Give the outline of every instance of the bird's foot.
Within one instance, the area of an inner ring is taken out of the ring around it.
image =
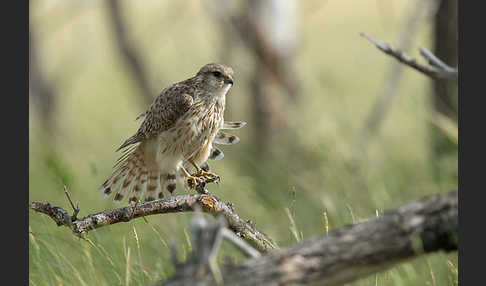
[[[192,189],[196,189],[200,184],[204,182],[203,180],[196,176],[188,176],[185,181],[186,185],[187,188]]]
[[[207,172],[201,169],[194,175],[198,177],[202,177],[204,178],[206,183],[216,182],[217,184],[221,180],[220,176],[211,172]]]

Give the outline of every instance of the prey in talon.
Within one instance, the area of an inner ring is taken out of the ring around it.
[[[239,138],[223,131],[229,129],[238,129],[244,126],[246,122],[236,121],[232,122],[224,121],[224,115],[226,96],[234,83],[232,68],[221,64],[211,63],[202,67],[194,76],[165,88],[154,100],[147,110],[140,114],[136,119],[145,118],[135,134],[127,139],[116,151],[123,150],[123,154],[115,164],[113,173],[99,188],[106,197],[115,192],[114,202],[118,203],[127,197],[132,205],[142,200],[149,201],[163,198],[166,191],[171,194],[175,191],[177,186],[176,182],[180,181],[187,189],[195,189],[202,184],[220,181],[220,176],[210,171],[207,160],[221,160],[224,156],[223,152],[214,145],[231,145],[239,142]]]

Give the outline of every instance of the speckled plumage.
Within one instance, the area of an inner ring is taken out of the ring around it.
[[[223,133],[220,129],[236,129],[244,126],[244,122],[223,122],[226,95],[233,83],[233,71],[230,67],[213,63],[203,66],[195,76],[165,88],[144,113],[136,118],[145,117],[138,131],[124,142],[117,150],[125,149],[125,153],[119,160],[111,177],[106,180],[100,187],[106,196],[119,189],[114,199],[117,203],[130,193],[130,202],[138,202],[145,193],[145,201],[163,197],[163,188],[171,193],[176,189],[176,178],[186,179],[192,166],[205,167],[209,170],[208,159],[222,159],[223,153],[212,144],[233,144],[240,140],[236,136]]]

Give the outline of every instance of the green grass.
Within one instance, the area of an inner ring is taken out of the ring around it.
[[[431,160],[430,109],[429,79],[409,69],[404,71],[397,99],[377,136],[371,143],[366,158],[355,157],[352,146],[381,86],[392,60],[358,35],[364,31],[393,44],[412,2],[394,0],[381,7],[378,1],[315,1],[303,2],[298,13],[298,50],[295,61],[296,75],[302,88],[299,104],[291,104],[282,99],[282,112],[289,118],[288,128],[280,131],[273,147],[260,157],[253,139],[256,122],[251,119],[251,94],[246,84],[254,62],[244,48],[236,47],[229,63],[236,72],[236,84],[228,97],[226,119],[248,121],[247,127],[234,132],[242,139],[238,145],[222,147],[226,158],[212,164],[212,169],[222,176],[222,184],[210,186],[210,191],[222,199],[233,203],[241,217],[252,220],[260,230],[268,234],[283,248],[300,240],[323,235],[346,224],[353,223],[430,194],[444,192],[457,187],[457,155],[441,161]],[[57,81],[59,108],[55,114],[58,129],[52,135],[40,127],[34,105],[30,107],[29,201],[45,201],[69,209],[62,185],[67,184],[73,199],[81,208],[80,216],[115,207],[108,198],[103,200],[97,188],[109,174],[118,155],[113,151],[139,127],[134,118],[146,108],[135,95],[139,92],[115,49],[103,1],[45,1],[31,4],[31,20],[35,24],[42,62],[48,77]],[[148,217],[148,222],[137,220],[91,231],[85,240],[74,237],[67,228],[59,228],[48,217],[30,211],[29,216],[29,276],[31,285],[146,285],[173,274],[168,245],[173,242],[182,261],[192,248],[186,236],[192,214],[174,214]],[[130,31],[144,59],[155,93],[170,83],[186,78],[208,61],[221,61],[224,46],[221,36],[222,31],[202,1],[144,1],[124,1],[126,17],[130,20]],[[422,257],[352,284],[357,285],[457,285],[457,254],[438,253]],[[417,35],[411,56],[418,57],[417,46],[430,47],[430,23],[426,22]],[[229,256],[237,261],[243,256],[230,245],[223,243],[219,258]],[[454,125],[443,123],[450,134],[454,134]]]

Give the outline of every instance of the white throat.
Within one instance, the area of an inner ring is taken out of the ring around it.
[[[225,84],[221,90],[219,92],[218,97],[223,98],[224,98],[227,93],[232,86],[231,84]]]

